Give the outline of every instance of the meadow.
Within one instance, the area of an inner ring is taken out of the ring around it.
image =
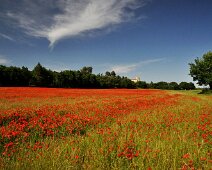
[[[189,169],[210,170],[212,166],[212,154],[211,150],[212,138],[211,124],[212,116],[212,96],[208,95],[201,95],[194,91],[178,91],[127,89],[72,89],[40,88],[0,88],[0,169],[102,169],[138,169],[151,170],[180,169],[185,170]]]

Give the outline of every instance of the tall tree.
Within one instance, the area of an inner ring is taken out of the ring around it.
[[[109,74],[114,77],[116,76],[116,75],[115,71],[113,71]]]
[[[169,89],[172,90],[179,90],[180,88],[178,84],[179,83],[174,82],[170,82],[169,85]]]
[[[35,67],[32,72],[32,79],[30,81],[30,85],[40,86],[43,87],[52,86],[53,84],[53,74],[51,70],[48,70],[39,63],[35,66]]]
[[[136,81],[136,86],[137,88],[141,88],[146,89],[148,86],[146,82],[144,81],[138,81],[137,83]]]
[[[202,58],[199,58],[195,59],[194,63],[189,63],[190,67],[190,74],[193,78],[194,81],[198,81],[197,83],[200,85],[209,85],[211,91],[212,89],[212,53],[210,50],[209,52],[203,55]]]
[[[111,76],[111,73],[108,71],[106,71],[105,74],[107,76]]]
[[[8,84],[6,84],[8,80],[7,70],[6,72],[7,68],[8,67],[1,65],[0,66],[0,86],[4,86]]]
[[[84,67],[80,70],[82,74],[92,74],[92,72],[93,68],[91,67]]]
[[[22,69],[22,79],[21,77],[22,81],[22,85],[27,86],[29,85],[29,82],[32,76],[31,71],[28,70],[28,68],[23,66]]]

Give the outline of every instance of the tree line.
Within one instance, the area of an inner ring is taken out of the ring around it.
[[[0,65],[0,86],[29,86],[48,87],[52,87],[75,88],[135,88],[135,84],[131,80],[126,77],[122,77],[118,75],[113,71],[111,72],[107,71],[104,75],[100,74],[96,75],[92,73],[92,67],[84,67],[79,70],[66,70],[59,72],[53,71],[44,67],[39,63],[38,63],[31,72],[26,66],[21,68],[12,66],[8,67],[6,66]]]
[[[156,89],[177,90],[193,90],[195,89],[195,85],[191,82],[187,83],[189,82],[182,82],[178,84],[177,82],[165,82],[163,81],[155,83],[151,82],[152,83],[147,83],[144,81],[140,81],[136,83],[136,87],[138,88],[149,89]]]
[[[181,90],[185,90],[196,89],[193,83],[182,82],[178,84],[179,83],[173,82],[169,83],[165,82],[152,83],[147,83],[144,81],[140,81],[135,83],[129,79],[129,78],[117,75],[114,71],[110,72],[108,71],[104,74],[98,74],[96,75],[92,73],[92,67],[84,67],[79,70],[66,70],[59,72],[53,71],[44,67],[39,63],[38,63],[31,72],[27,67],[16,67],[12,66],[8,67],[6,66],[0,65],[0,86],[26,86],[49,87],[73,88],[145,88],[160,89]]]

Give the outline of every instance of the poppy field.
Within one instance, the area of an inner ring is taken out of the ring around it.
[[[192,91],[167,91],[161,90],[121,89],[67,89],[45,88],[14,88],[0,88],[0,169],[113,169],[147,169],[145,170],[180,169],[184,170],[195,169],[210,170],[212,166],[212,130],[212,96],[202,95],[198,95]]]

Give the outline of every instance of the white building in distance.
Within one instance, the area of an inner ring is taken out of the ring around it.
[[[135,82],[135,83],[139,81],[140,81],[140,77],[136,77],[133,79],[130,80],[134,82]]]

